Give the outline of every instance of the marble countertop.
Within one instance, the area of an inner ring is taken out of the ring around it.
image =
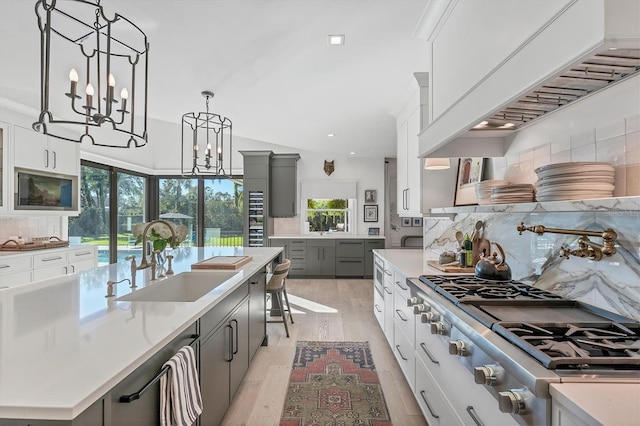
[[[553,399],[565,406],[572,414],[588,425],[632,425],[636,426],[640,424],[640,386],[636,383],[563,383],[550,385],[550,393]]]
[[[426,252],[421,249],[374,249],[373,252],[384,258],[401,272],[408,278],[415,277],[422,275],[447,275],[447,274],[431,266],[426,262],[429,260],[437,260],[437,256],[432,258],[424,254],[429,252]],[[461,275],[459,272],[454,275]]]
[[[108,280],[118,281],[131,276],[130,262],[120,262],[71,275],[0,290],[0,418],[19,418],[68,420],[73,419],[225,297],[280,253],[282,248],[207,248],[180,248],[173,251],[174,259],[173,268],[176,274],[190,270],[193,263],[215,256],[229,256],[252,255],[252,261],[239,268],[234,276],[195,302],[128,302],[115,299],[132,291],[127,281],[114,285],[115,297],[106,298]],[[151,270],[147,268],[136,272],[138,290],[162,282],[150,280]],[[211,271],[212,274],[229,271]]]
[[[270,239],[316,239],[314,238],[323,239],[382,239],[386,238],[382,235],[371,236],[367,235],[351,234],[340,232],[326,232],[321,235],[316,233],[317,234],[309,234],[287,235],[274,235],[267,237]]]

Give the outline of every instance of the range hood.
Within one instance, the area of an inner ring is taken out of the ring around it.
[[[600,1],[571,0],[559,13],[479,80],[465,93],[431,121],[419,134],[419,157],[501,157],[505,155],[511,135],[538,120],[581,100],[640,75],[640,2],[629,0]]]
[[[496,112],[485,118],[470,130],[475,131],[482,131],[499,129],[516,130],[532,121],[567,105],[585,96],[592,94],[624,79],[632,76],[640,72],[640,49],[608,49],[572,66],[564,72],[523,95],[513,102]]]

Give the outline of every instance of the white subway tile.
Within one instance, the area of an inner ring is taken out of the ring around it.
[[[596,161],[607,162],[615,166],[625,164],[625,138],[624,135],[596,142]]]
[[[552,141],[550,145],[551,145],[551,154],[557,153],[571,149],[571,142],[570,138],[566,138],[564,139],[560,139]]]
[[[581,146],[577,148],[572,148],[571,153],[571,162],[592,162],[596,160],[595,149],[595,142],[587,145]]]
[[[617,136],[621,136],[625,134],[625,120],[623,119],[618,121],[611,123],[595,129],[596,135],[596,141],[599,141],[612,138]]]
[[[573,135],[570,136],[571,142],[571,149],[576,148],[584,146],[595,142],[595,129],[593,129],[588,131]]]
[[[520,162],[524,162],[528,161],[533,160],[534,156],[534,150],[532,149],[531,149],[524,151],[520,152],[519,156],[519,160]]]
[[[544,144],[534,148],[534,158],[549,157],[551,153],[551,144]]]
[[[615,167],[614,183],[615,187],[613,195],[616,197],[627,196],[626,189],[626,172],[627,166],[622,165]]]
[[[534,169],[540,167],[550,164],[551,164],[551,154],[547,156],[534,158]]]
[[[640,164],[626,165],[626,196],[640,196]]]
[[[628,134],[633,132],[637,132],[640,131],[640,114],[636,114],[625,118],[625,122],[626,128],[625,132]]]
[[[551,154],[551,164],[562,163],[571,161],[571,151],[572,150],[568,149],[563,151]]]

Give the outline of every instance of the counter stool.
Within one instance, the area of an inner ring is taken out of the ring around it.
[[[291,262],[289,259],[285,259],[274,268],[273,274],[266,286],[267,293],[276,298],[279,305],[282,316],[282,320],[267,320],[268,323],[283,323],[285,327],[286,335],[289,338],[289,334],[287,322],[287,312],[293,325],[293,321],[291,311],[285,286],[285,279],[288,274],[290,268]],[[283,302],[283,293],[284,295],[284,301],[286,301],[286,311]],[[269,311],[273,310],[273,299],[272,302],[272,307]]]

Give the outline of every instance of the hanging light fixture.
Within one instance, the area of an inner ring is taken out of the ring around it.
[[[65,2],[53,0],[37,0],[35,9],[41,36],[41,111],[37,122],[33,123],[34,130],[62,139],[79,143],[89,139],[93,145],[124,148],[144,146],[147,142],[147,72],[149,45],[145,34],[132,22],[117,13],[112,19],[107,18],[99,0],[70,0]],[[104,133],[97,128],[106,128],[126,135],[121,143],[115,142],[111,133]],[[75,126],[83,128],[80,135],[74,139],[68,129]],[[118,98],[115,88],[120,89]]]
[[[200,93],[206,98],[206,112],[188,112],[182,116],[182,141],[181,162],[182,176],[209,175],[230,177],[232,173],[232,123],[228,118],[209,112],[209,100],[214,97],[214,93],[210,91],[204,91]],[[185,168],[185,157],[191,160],[189,165]],[[225,169],[225,159],[227,164]]]
[[[450,162],[449,158],[425,158],[424,169],[429,170],[442,170],[450,168]]]

